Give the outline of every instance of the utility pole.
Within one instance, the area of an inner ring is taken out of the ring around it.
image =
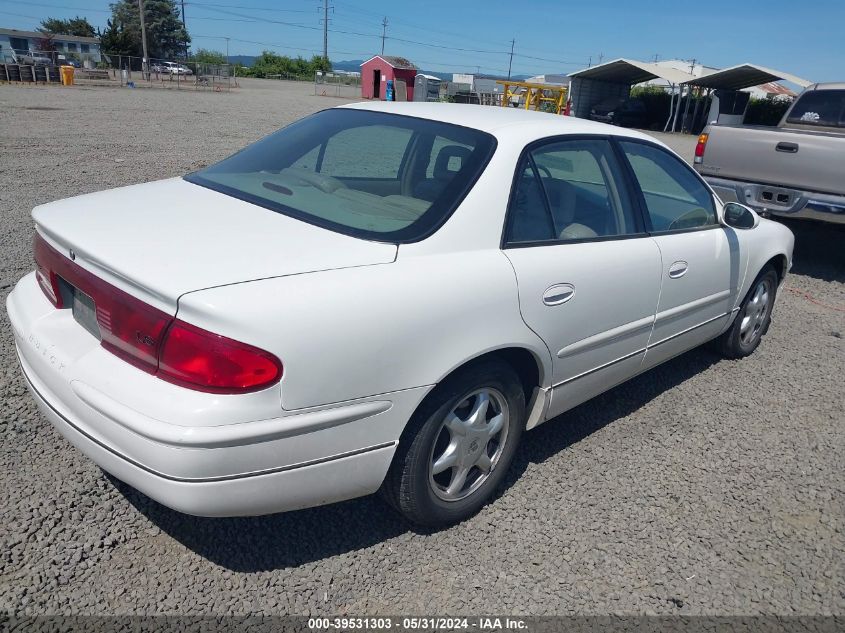
[[[229,54],[229,42],[230,38],[229,37],[225,37],[226,43],[226,59],[227,65],[230,65]]]
[[[694,75],[694,71],[697,59],[693,58],[690,63],[690,74],[693,75]]]
[[[324,26],[323,33],[323,54],[324,60],[328,60],[328,22],[329,0],[324,0],[323,4],[324,16],[323,22]]]
[[[599,65],[601,65],[603,58],[603,53],[600,53],[599,56]]]
[[[510,52],[509,62],[508,75],[508,80],[510,80],[511,76],[512,60],[514,52],[515,40],[516,39],[512,39],[512,44]]]
[[[185,4],[184,0],[181,0],[181,14],[183,26],[186,35],[187,35],[187,31],[185,15]],[[189,53],[189,46],[186,38],[185,45],[185,56],[187,60]]]
[[[148,62],[149,64],[148,55],[146,34],[145,21],[145,14],[143,0],[139,0],[140,23],[141,27],[142,47],[143,58],[142,63],[142,75],[146,80],[148,77]]]
[[[589,56],[588,61],[588,68],[591,67],[592,63],[592,56]]]
[[[384,55],[384,50],[386,35],[386,31],[388,24],[388,20],[386,16],[383,19],[382,23],[383,29],[382,38],[381,54]]]

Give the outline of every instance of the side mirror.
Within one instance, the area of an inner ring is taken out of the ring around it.
[[[751,229],[755,227],[759,224],[759,217],[754,211],[747,207],[738,203],[732,202],[727,202],[723,208],[723,220],[726,225],[738,229]]]

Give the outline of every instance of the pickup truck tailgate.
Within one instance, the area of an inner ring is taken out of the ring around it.
[[[696,166],[703,176],[733,179],[832,194],[845,194],[845,176],[843,172],[843,156],[845,152],[845,136],[780,128],[743,126],[739,127],[714,125],[710,127],[708,139],[702,163]]]

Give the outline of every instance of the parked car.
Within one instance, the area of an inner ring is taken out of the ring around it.
[[[152,62],[150,65],[150,72],[157,73],[161,74],[169,72],[167,66],[162,62]]]
[[[162,62],[162,72],[167,73],[173,75],[192,75],[193,71],[189,68],[185,66],[178,64],[174,62]]]
[[[641,100],[626,98],[611,98],[603,101],[592,107],[589,116],[591,120],[627,127],[644,127],[647,113],[645,105]]]
[[[60,54],[58,54],[56,60],[56,65],[65,65],[72,66],[75,68],[80,68],[83,66],[77,59]]]
[[[694,161],[695,167],[723,199],[741,202],[764,214],[818,220],[834,223],[845,223],[845,107],[845,83],[814,84],[802,92],[785,114],[777,127],[711,125],[705,128],[696,147]]]
[[[736,203],[722,204],[696,172],[664,145],[643,134],[583,120],[508,108],[472,108],[451,104],[375,102],[338,107],[304,118],[212,166],[186,176],[71,198],[34,208],[36,270],[20,280],[6,301],[24,376],[42,412],[66,438],[107,471],[167,506],[186,513],[211,516],[254,515],[307,507],[382,491],[391,504],[417,524],[440,525],[462,520],[481,508],[502,481],[524,432],[646,370],[710,340],[731,359],[752,354],[769,326],[778,288],[791,264],[793,237],[789,230]]]
[[[53,65],[53,61],[50,56],[38,52],[28,51],[16,53],[17,63],[31,65]]]

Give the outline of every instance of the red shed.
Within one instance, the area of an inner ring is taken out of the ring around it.
[[[412,102],[414,82],[417,72],[417,67],[407,59],[396,56],[377,55],[366,61],[361,66],[361,77],[362,97],[368,99],[375,99],[386,100],[387,80],[404,80],[407,86],[407,100]]]

